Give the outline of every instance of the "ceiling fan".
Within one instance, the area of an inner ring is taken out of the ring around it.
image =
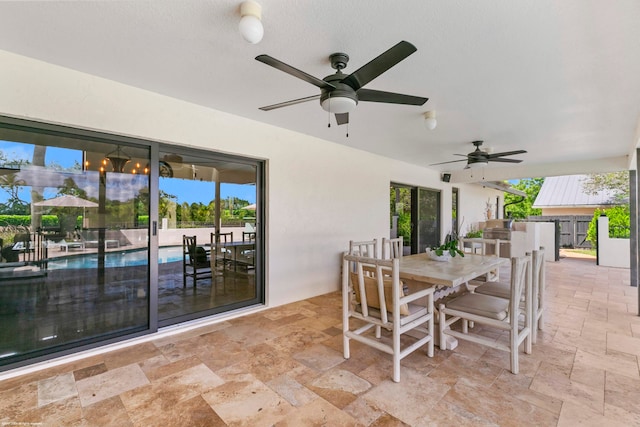
[[[321,89],[319,94],[262,107],[259,109],[266,111],[319,99],[321,105],[324,110],[335,114],[337,124],[340,125],[349,123],[349,113],[362,101],[414,105],[423,105],[429,98],[414,96],[368,89],[362,87],[406,58],[417,50],[412,44],[405,41],[401,41],[351,74],[347,75],[342,72],[349,60],[348,55],[343,53],[333,53],[329,58],[336,73],[319,79],[268,55],[259,55],[255,59],[307,82]]]
[[[528,153],[524,150],[519,150],[495,153],[489,153],[486,151],[480,149],[484,141],[473,141],[472,143],[476,148],[474,151],[466,155],[456,154],[454,155],[467,157],[465,159],[443,162],[431,164],[430,166],[452,163],[457,162],[467,161],[467,165],[464,169],[485,166],[490,162],[517,163],[522,162],[522,160],[505,158],[503,157],[514,155]]]

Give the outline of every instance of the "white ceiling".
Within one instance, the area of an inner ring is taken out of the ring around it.
[[[616,168],[628,163],[615,158],[632,154],[637,146],[640,112],[640,2],[636,0],[597,1],[575,0],[446,0],[375,1],[369,0],[259,0],[263,7],[264,40],[255,46],[244,42],[237,30],[240,0],[158,0],[150,1],[46,1],[0,2],[0,49],[31,57],[241,116],[420,165],[460,159],[453,155],[472,152],[471,140],[482,139],[493,152],[527,149],[518,168],[491,163],[485,174],[503,178],[547,175]],[[423,107],[361,102],[351,115],[347,139],[345,126],[327,125],[328,114],[314,101],[263,113],[258,107],[318,94],[317,87],[253,60],[259,54],[265,53],[319,78],[333,73],[327,56],[335,51],[349,54],[350,62],[344,73],[352,72],[403,39],[417,46],[417,52],[368,84],[366,88],[430,97]],[[421,117],[426,110],[437,110],[438,127],[433,131],[425,130]],[[464,161],[436,167],[464,180]]]

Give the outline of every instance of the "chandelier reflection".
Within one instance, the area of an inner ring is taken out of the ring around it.
[[[110,161],[114,172],[123,173],[126,165],[131,161],[131,157],[127,154],[118,146],[115,150],[107,154],[103,163],[106,167],[106,160]]]

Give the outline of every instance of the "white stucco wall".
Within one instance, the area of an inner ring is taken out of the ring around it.
[[[6,52],[0,50],[0,114],[20,118],[24,118],[229,153],[267,160],[267,213],[266,224],[267,262],[267,304],[274,306],[333,291],[339,288],[339,254],[348,248],[348,240],[389,236],[389,183],[396,182],[442,190],[442,213],[443,235],[449,231],[451,220],[451,184],[441,182],[439,173],[426,169],[196,105]],[[465,218],[465,226],[484,219],[484,204],[489,197],[494,201],[499,192],[471,184],[456,185],[460,190],[460,216]]]
[[[598,220],[598,265],[603,266],[611,267],[630,268],[630,240],[623,238],[609,238],[609,219],[605,216],[600,216]]]

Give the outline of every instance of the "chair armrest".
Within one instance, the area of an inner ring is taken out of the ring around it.
[[[400,303],[402,304],[411,302],[429,295],[434,293],[435,289],[435,287],[436,286],[428,288],[419,290],[411,293],[400,298]]]

